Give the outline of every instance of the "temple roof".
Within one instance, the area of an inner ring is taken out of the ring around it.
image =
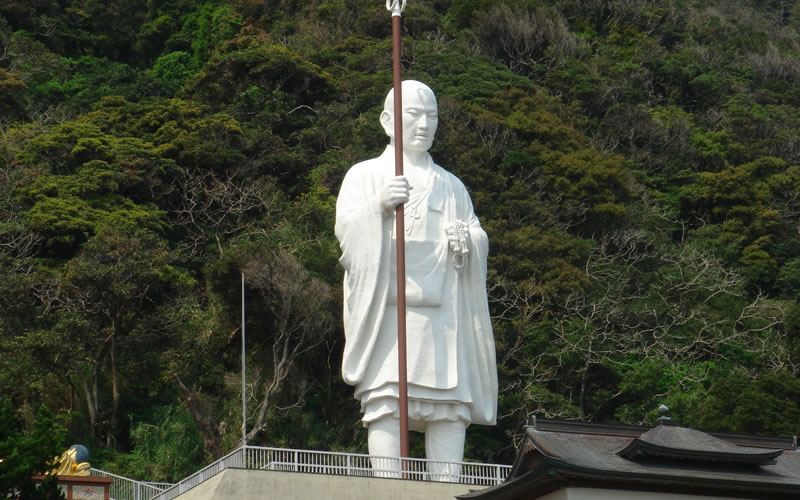
[[[674,425],[658,425],[635,439],[617,454],[627,459],[634,460],[646,458],[656,458],[682,460],[714,462],[757,466],[776,463],[774,459],[782,454],[783,450],[779,449],[768,449],[735,445],[704,432]]]
[[[794,438],[765,438],[719,434],[714,435],[664,422],[653,428],[626,426],[601,425],[543,420],[535,420],[525,430],[525,436],[509,478],[502,484],[457,498],[508,499],[534,499],[556,490],[571,486],[716,495],[734,498],[800,498],[800,456]]]

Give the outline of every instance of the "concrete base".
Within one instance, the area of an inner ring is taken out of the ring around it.
[[[379,498],[383,500],[452,500],[456,496],[485,488],[479,486],[423,481],[416,481],[393,479],[383,479],[288,472],[235,469],[227,469],[219,474],[177,497],[181,500],[205,500],[209,499],[246,500],[273,498],[347,500],[373,500]]]

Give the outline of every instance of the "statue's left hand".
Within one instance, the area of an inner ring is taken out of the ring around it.
[[[462,236],[465,240],[465,248],[463,249],[463,253],[468,253],[469,249],[469,233],[468,226],[464,225],[463,231],[457,230],[455,223],[447,223],[444,228],[450,248],[453,252],[459,251],[460,245],[459,240]]]

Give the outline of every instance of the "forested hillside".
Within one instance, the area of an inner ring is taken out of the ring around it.
[[[383,0],[0,0],[0,391],[30,427],[41,403],[66,420],[67,442],[89,445],[95,466],[147,480],[176,480],[241,442],[240,275],[246,276],[249,443],[259,445],[366,452],[357,401],[342,380],[341,270],[333,226],[337,190],[349,165],[378,154],[387,142],[377,118],[391,81],[391,21]],[[468,432],[466,457],[509,463],[515,439],[528,415],[636,424],[652,423],[662,402],[683,426],[778,436],[800,433],[800,2],[788,0],[409,0],[404,17],[404,76],[429,83],[439,97],[440,125],[432,156],[465,182],[490,241],[490,300],[498,354],[501,417],[496,428],[473,426]]]

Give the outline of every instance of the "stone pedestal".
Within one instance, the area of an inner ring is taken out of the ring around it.
[[[76,476],[58,475],[58,485],[64,493],[67,500],[110,500],[110,486],[114,479],[86,476]],[[38,482],[44,479],[44,476],[35,476],[34,480]]]

